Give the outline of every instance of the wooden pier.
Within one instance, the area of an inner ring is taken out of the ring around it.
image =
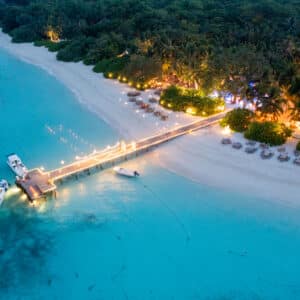
[[[155,147],[178,137],[209,126],[215,124],[222,118],[223,118],[226,112],[224,112],[208,118],[191,123],[187,125],[177,127],[169,131],[135,142],[127,144],[124,142],[119,143],[113,147],[104,149],[103,151],[96,151],[79,160],[77,160],[72,163],[51,171],[45,172],[38,168],[29,171],[25,178],[16,181],[17,186],[20,187],[31,202],[37,199],[44,198],[48,195],[55,192],[57,188],[56,184],[62,180],[69,177],[78,175],[85,172],[89,174],[91,170],[97,168],[101,170],[111,167],[126,160],[130,159]]]

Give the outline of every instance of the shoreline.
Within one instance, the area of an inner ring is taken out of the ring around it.
[[[296,197],[300,190],[300,176],[300,168],[290,163],[279,163],[275,157],[269,161],[262,161],[258,153],[250,155],[241,150],[235,150],[230,147],[221,145],[220,141],[223,136],[218,126],[214,126],[186,136],[165,145],[154,151],[150,159],[173,172],[199,183],[227,191],[249,194],[272,201],[277,200],[286,205],[300,205]],[[169,114],[169,120],[164,122],[151,115],[146,115],[136,110],[131,103],[127,103],[127,93],[131,88],[116,81],[106,79],[100,74],[94,73],[91,66],[85,66],[82,62],[76,63],[64,63],[56,60],[56,53],[49,52],[45,47],[36,47],[29,43],[21,44],[13,44],[9,36],[0,31],[0,47],[21,60],[39,67],[64,84],[75,96],[80,103],[115,129],[120,136],[128,140],[143,138],[168,129],[176,125],[185,124],[196,119],[183,113],[176,113],[159,108]],[[231,137],[236,141],[246,142],[240,134],[235,134]],[[291,140],[287,147],[290,154],[295,144]],[[154,91],[150,90],[142,93],[144,100]]]

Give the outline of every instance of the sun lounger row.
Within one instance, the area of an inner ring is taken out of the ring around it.
[[[168,119],[168,115],[164,114],[162,111],[156,110],[149,104],[144,102],[141,97],[138,98],[134,97],[131,95],[128,99],[129,102],[134,103],[135,103],[140,109],[145,110],[146,113],[153,113],[157,118],[158,116],[161,120],[165,121]]]
[[[256,152],[260,149],[261,149],[260,156],[264,160],[272,158],[275,154],[275,152],[271,149],[269,145],[262,143],[257,146],[257,143],[253,141],[249,141],[247,142],[246,143],[245,152],[248,154],[252,154]],[[277,150],[279,154],[276,158],[281,162],[286,162],[290,160],[291,158],[287,152],[285,146],[280,146],[282,147],[277,148]],[[238,149],[244,148],[243,147],[242,143],[238,142],[234,142],[229,138],[224,138],[221,140],[221,144],[226,145],[231,145],[233,149],[240,150]],[[295,159],[294,157],[293,163],[300,166],[300,154],[297,150],[293,153],[295,154]]]

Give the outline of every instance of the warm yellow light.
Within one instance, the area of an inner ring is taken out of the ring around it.
[[[19,198],[23,201],[25,201],[27,199],[27,195],[25,194],[24,194]]]
[[[166,105],[170,108],[172,108],[172,104],[170,103],[169,103]]]
[[[126,151],[126,147],[127,149],[126,144],[124,141],[123,141],[121,141],[120,145],[121,151]]]
[[[231,130],[229,126],[227,126],[223,128],[222,133],[224,135],[230,135],[232,131]]]
[[[165,101],[163,100],[161,100],[160,103],[162,105],[164,105]]]
[[[221,105],[217,107],[217,110],[220,111],[224,111],[225,110],[225,106],[223,105]]]
[[[124,76],[122,79],[123,82],[126,82],[127,80],[126,76],[125,78]]]
[[[133,84],[131,81],[127,84],[130,86],[134,85]]]
[[[54,42],[56,43],[60,41],[59,36],[59,34],[55,31],[53,29],[49,29],[46,33],[47,37],[52,41],[50,42]]]
[[[118,76],[118,80],[121,80],[122,77],[120,76]]]
[[[135,86],[139,89],[141,88],[141,85],[139,83]]]
[[[186,113],[193,115],[195,115],[197,111],[196,110],[194,107],[189,107],[186,109]]]
[[[136,150],[136,142],[134,140],[131,144],[132,149],[135,150]]]
[[[114,77],[113,76],[113,73],[109,73],[108,76],[110,78]]]

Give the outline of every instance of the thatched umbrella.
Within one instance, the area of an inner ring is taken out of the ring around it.
[[[283,152],[285,153],[281,153],[278,157],[278,160],[281,162],[286,162],[290,160],[290,158],[288,154],[289,153]]]
[[[130,91],[132,92],[128,92],[127,95],[129,97],[136,97],[141,95],[141,93],[137,91]]]
[[[264,149],[261,153],[261,158],[264,159],[268,159],[272,158],[274,154],[271,150],[267,149]]]
[[[256,144],[256,142],[254,141],[248,141],[247,140],[246,145],[253,146],[257,145]]]
[[[230,138],[223,138],[221,141],[221,142],[223,145],[227,145],[232,144],[232,142]]]
[[[154,111],[154,107],[153,109],[150,105],[149,107],[147,107],[145,111],[148,113],[153,113]]]
[[[141,109],[147,109],[149,106],[150,105],[146,103],[142,103],[140,106]]]
[[[296,150],[295,149],[294,154],[297,158],[298,157],[300,156],[300,151]]]
[[[286,152],[286,148],[283,146],[281,148],[280,146],[277,150],[278,152],[282,153]]]
[[[293,163],[300,166],[300,157],[298,157],[294,159]]]
[[[158,101],[158,99],[153,97],[151,97],[147,100],[151,103],[157,103]]]
[[[232,148],[237,149],[238,150],[242,148],[243,146],[240,142],[236,142],[232,144]]]
[[[253,146],[249,146],[245,148],[245,152],[249,154],[251,154],[255,153],[258,149],[258,148]]]

